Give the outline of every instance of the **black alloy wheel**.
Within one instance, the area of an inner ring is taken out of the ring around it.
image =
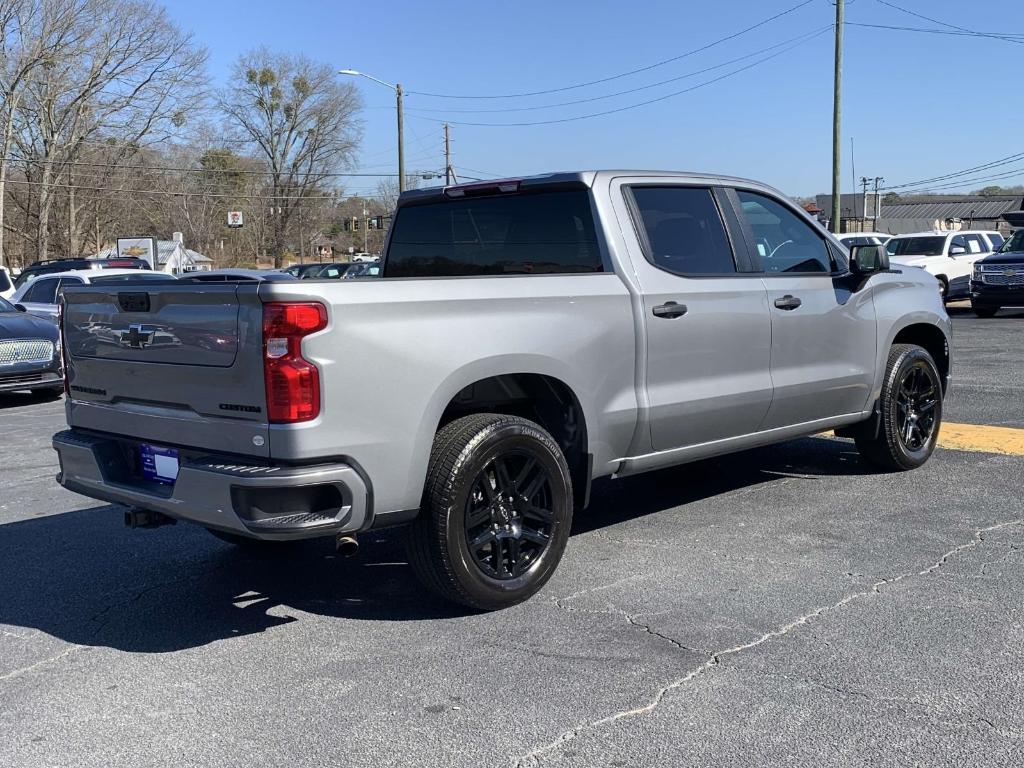
[[[899,412],[899,436],[904,446],[911,451],[919,451],[929,442],[936,423],[935,415],[940,396],[940,385],[932,376],[932,367],[922,360],[918,360],[905,371],[896,396],[896,405]]]
[[[472,560],[483,573],[495,579],[506,580],[520,577],[538,562],[551,541],[551,529],[553,521],[551,479],[543,464],[527,451],[517,451],[497,456],[482,468],[474,479],[467,499],[464,522],[467,544]]]
[[[496,610],[520,603],[539,591],[555,571],[568,542],[573,510],[572,484],[567,462],[557,442],[540,425],[517,416],[487,413],[464,416],[447,424],[436,434],[430,457],[420,513],[409,529],[408,547],[410,562],[422,583],[441,597],[479,610]]]
[[[941,376],[931,355],[923,347],[907,344],[894,344],[890,350],[880,398],[877,405],[877,418],[856,426],[853,435],[859,452],[866,461],[885,470],[907,470],[919,467],[925,463],[934,451],[941,425],[943,397]]]

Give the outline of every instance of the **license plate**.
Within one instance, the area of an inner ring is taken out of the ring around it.
[[[139,448],[141,469],[144,478],[166,484],[173,484],[177,478],[179,467],[179,455],[177,450],[148,444],[141,444]]]

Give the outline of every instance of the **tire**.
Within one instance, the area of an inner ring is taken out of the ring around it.
[[[933,359],[927,351],[915,345],[897,344],[890,349],[879,405],[880,423],[876,434],[862,433],[854,438],[860,455],[870,463],[883,469],[897,471],[914,469],[924,464],[934,451],[941,425],[942,409],[942,387],[940,375]]]
[[[993,318],[1001,307],[978,305],[972,304],[972,309],[978,318]]]
[[[552,437],[538,425],[523,418],[496,414],[475,414],[452,421],[436,434],[430,458],[420,514],[410,527],[408,547],[411,566],[425,586],[443,598],[479,610],[497,610],[523,602],[541,589],[552,575],[566,547],[572,520],[573,498],[570,474],[564,455]]]

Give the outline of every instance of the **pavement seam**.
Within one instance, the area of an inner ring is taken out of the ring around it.
[[[39,668],[59,661],[77,651],[88,647],[89,646],[75,644],[69,647],[54,656],[48,657],[21,668],[16,669],[0,675],[0,681],[4,681],[15,678]]]
[[[984,542],[986,534],[1013,526],[1024,524],[1024,518],[1019,518],[976,529],[970,540],[948,550],[933,563],[922,570],[909,572],[875,582],[868,589],[847,595],[837,602],[816,609],[761,635],[753,640],[713,653],[709,660],[691,670],[684,676],[658,689],[646,704],[632,708],[618,711],[590,723],[586,723],[564,732],[553,741],[534,749],[512,761],[513,768],[532,768],[539,765],[542,758],[558,750],[567,743],[589,732],[624,719],[646,715],[655,710],[669,693],[683,686],[700,675],[720,664],[725,657],[741,653],[788,634],[797,628],[808,625],[812,620],[868,596],[880,595],[882,587],[893,585],[915,576],[926,576],[938,570],[951,558]],[[567,600],[592,590],[587,590],[562,600]],[[601,588],[609,588],[613,583]]]

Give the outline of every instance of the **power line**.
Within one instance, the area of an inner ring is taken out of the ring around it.
[[[960,179],[952,182],[941,184],[932,184],[908,190],[903,190],[905,194],[923,193],[931,190],[940,189],[947,189],[969,185],[1017,177],[1024,176],[1024,165],[998,174],[987,176],[965,179]]]
[[[603,78],[561,87],[535,91],[503,94],[467,95],[435,93],[415,91],[407,91],[408,94],[438,98],[457,99],[491,99],[514,98],[543,95],[568,91],[608,82],[657,68],[702,52],[750,32],[798,10],[817,0],[805,0],[797,4],[742,30],[721,38],[697,48],[652,64]]]
[[[511,122],[501,123],[445,120],[417,114],[412,116],[418,119],[442,123],[447,122],[453,125],[488,127],[520,127],[546,125],[571,122],[618,113],[666,100],[711,85],[748,70],[777,57],[816,38],[825,32],[832,29],[834,25],[829,25],[813,35],[770,55],[761,58],[743,67],[731,71],[712,79],[687,88],[644,101],[609,110],[563,118],[538,121]]]
[[[138,195],[161,195],[177,197],[199,197],[261,200],[269,202],[289,196],[284,194],[249,195],[241,194],[185,191],[171,190],[144,190],[128,188],[117,188],[58,183],[47,183],[46,187],[101,192],[117,192]],[[325,200],[340,201],[341,195],[304,195],[297,198],[298,202],[312,200]],[[6,183],[33,186],[44,186],[43,182],[14,179],[7,178]],[[383,196],[359,194],[360,197],[384,199]]]
[[[83,161],[66,161],[53,163],[61,167],[68,165],[73,166],[108,168],[119,170],[194,173],[204,174],[209,173],[219,173],[266,176],[270,175],[270,171],[242,169],[204,168],[193,168],[166,166],[130,166],[113,163],[106,163]],[[369,178],[388,177],[398,177],[396,173],[335,172],[334,172],[326,172],[313,174],[299,174],[300,176],[331,177],[365,177]],[[27,164],[38,164],[42,161],[26,158],[9,157],[0,159],[7,162]]]
[[[1024,159],[1024,152],[1021,152],[969,168],[937,176],[906,183],[885,187],[884,191],[892,191],[931,184],[944,181],[1003,166]]]
[[[449,114],[460,113],[496,113],[523,112],[557,108],[604,100],[647,90],[717,70],[779,48],[815,35],[832,28],[832,24],[810,31],[784,41],[726,61],[721,63],[653,83],[608,94],[558,103],[521,107],[509,107],[490,109],[416,108],[407,111],[417,114],[429,112]]]
[[[997,39],[1020,44],[1024,44],[1024,38],[1018,39],[1016,35],[1009,35],[968,31],[961,31],[950,29],[934,29],[915,27],[858,22],[846,22],[846,26],[909,32],[935,34],[965,37],[976,37],[992,39]]]
[[[980,32],[936,19],[900,6],[887,0],[875,0],[880,4],[917,18],[925,20],[935,24],[968,33],[1005,39],[1011,42],[1023,42],[1011,38],[1020,36],[1004,33],[994,33]]]

